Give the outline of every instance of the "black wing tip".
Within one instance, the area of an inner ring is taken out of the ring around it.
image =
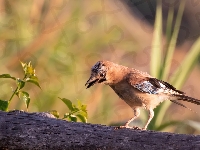
[[[151,83],[158,88],[161,88],[161,85],[158,83],[161,83],[166,86],[166,87],[175,91],[179,93],[180,94],[185,94],[185,92],[178,90],[173,86],[167,82],[165,82],[165,81],[154,78],[150,78],[149,81]]]

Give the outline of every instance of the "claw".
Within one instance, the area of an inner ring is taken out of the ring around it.
[[[114,129],[116,130],[125,128],[129,129],[140,130],[145,130],[145,129],[135,126],[132,127],[128,126],[116,126]]]

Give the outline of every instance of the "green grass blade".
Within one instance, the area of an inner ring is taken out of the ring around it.
[[[198,38],[191,48],[191,49],[188,53],[186,57],[179,67],[173,75],[170,81],[171,81],[176,88],[180,88],[183,84],[188,76],[190,72],[194,66],[198,58],[200,51],[200,38]]]
[[[166,47],[165,45],[166,51],[167,51],[171,37],[172,28],[172,24],[174,13],[174,7],[170,7],[168,14],[167,22],[166,33]],[[148,127],[148,129],[153,130],[157,129],[156,128],[155,124],[158,116],[161,113],[166,113],[162,111],[161,112],[163,103],[162,104],[158,106],[158,107],[154,109],[155,114],[154,117],[150,123]],[[162,72],[164,68],[163,67],[159,68],[161,69],[160,76],[162,80],[162,78],[163,72]],[[152,55],[154,55],[153,52]],[[150,66],[153,67],[155,66]],[[156,57],[155,59],[157,59]],[[165,58],[166,60],[166,57]]]
[[[165,66],[166,60],[166,56],[168,55],[166,55],[168,51],[171,38],[172,34],[172,27],[174,15],[174,8],[173,6],[169,8],[167,20],[166,31],[166,43],[164,47],[165,51],[164,49],[164,54],[163,61],[164,59],[163,63],[163,66]],[[161,76],[160,74],[161,79],[163,79],[164,67],[162,67],[161,70]]]
[[[199,37],[193,45],[189,53],[184,60],[182,64],[176,71],[173,76],[170,80],[170,84],[171,82],[176,88],[180,89],[183,84],[187,78],[190,72],[194,66],[196,61],[197,61],[200,51],[200,39]],[[171,102],[169,101],[165,101],[159,108],[158,116],[157,117],[155,121],[155,126],[159,128],[160,124],[162,127],[161,123],[168,108],[171,104]],[[184,66],[184,69],[181,68]]]
[[[192,127],[196,130],[200,131],[200,122],[189,120],[188,120],[184,122],[186,124],[191,127]]]
[[[169,36],[166,38],[171,38],[166,40],[170,40],[168,42],[167,48],[168,47],[165,58],[164,63],[161,70],[163,71],[162,74],[160,72],[161,77],[162,80],[166,80],[169,73],[170,68],[171,64],[171,62],[173,55],[177,40],[178,32],[179,32],[180,26],[181,21],[183,12],[184,11],[185,1],[182,1],[180,4],[177,16],[176,19],[175,26],[172,36],[170,30],[171,30],[170,21],[172,24],[173,17],[172,19],[173,13],[174,13],[173,8],[170,10],[168,18],[168,26],[166,27],[170,28],[166,31],[170,33],[166,35]],[[171,102],[170,101],[166,101],[163,103],[155,109],[155,115],[151,123],[150,124],[149,128],[154,129],[155,129],[160,126],[162,122],[167,110],[171,104]],[[155,57],[152,56],[152,61],[155,61]],[[150,66],[153,67],[153,66],[154,65]],[[153,56],[153,53],[152,54]]]
[[[166,122],[161,125],[155,130],[160,131],[161,131],[168,127],[178,125],[184,123],[181,121],[168,121],[170,122]]]
[[[161,61],[162,43],[162,2],[163,1],[159,0],[157,1],[156,14],[156,15],[154,27],[154,31],[152,43],[151,57],[150,68],[151,75],[158,78],[160,77],[161,65]],[[155,111],[155,115],[151,122],[150,123],[148,127],[148,129],[153,130],[155,126],[155,123],[159,109],[158,109],[156,110]]]
[[[166,38],[167,41],[167,49],[171,38],[172,29],[172,25],[174,14],[174,7],[173,6],[169,8],[167,20],[166,35],[167,40]]]
[[[165,59],[164,65],[163,69],[164,67],[162,79],[165,80],[166,80],[169,73],[173,55],[176,45],[178,35],[180,27],[181,22],[184,9],[185,5],[185,0],[183,1],[181,1],[178,12],[176,19],[176,20],[173,33],[169,44]]]
[[[151,70],[151,75],[155,77],[159,77],[160,71],[161,58],[162,44],[162,5],[161,0],[158,0],[157,3],[156,13],[156,17],[154,27],[154,31],[152,44],[151,57],[151,67],[149,68],[151,68],[150,72]]]

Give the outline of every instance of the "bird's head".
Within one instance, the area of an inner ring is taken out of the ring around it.
[[[85,86],[87,86],[88,89],[90,87],[97,83],[105,83],[106,81],[106,75],[108,68],[107,69],[106,65],[104,61],[98,61],[91,69],[91,75],[89,79],[86,83]]]

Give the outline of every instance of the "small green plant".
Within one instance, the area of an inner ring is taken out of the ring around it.
[[[0,110],[4,111],[8,111],[9,105],[15,94],[19,99],[24,101],[27,109],[28,110],[29,105],[30,101],[30,97],[28,93],[28,92],[22,90],[26,83],[28,82],[32,83],[36,85],[40,88],[39,82],[37,77],[35,73],[35,69],[32,66],[31,62],[27,63],[25,63],[21,62],[22,67],[24,72],[24,76],[23,79],[18,78],[14,77],[13,77],[9,74],[2,74],[1,73],[0,78],[8,78],[12,79],[16,81],[16,88],[13,92],[11,96],[8,100],[1,100],[0,98]]]
[[[59,96],[59,99],[61,99],[65,104],[68,108],[69,110],[69,112],[64,114],[63,118],[61,119],[67,119],[68,121],[72,121],[77,122],[78,120],[78,118],[81,122],[86,123],[87,123],[87,106],[82,104],[81,101],[78,101],[77,105],[74,104],[69,100],[65,98],[61,98]],[[55,110],[51,110],[53,111],[48,111],[57,118],[59,118],[59,113]]]
[[[1,73],[0,78],[8,78],[12,79],[16,81],[16,88],[13,92],[9,100],[1,100],[0,98],[0,110],[4,111],[8,111],[9,105],[15,94],[19,99],[24,101],[27,109],[28,110],[29,105],[30,101],[30,97],[28,93],[28,92],[22,90],[27,82],[33,83],[34,84],[41,88],[39,84],[38,78],[35,73],[35,69],[32,66],[31,62],[27,63],[25,63],[21,62],[22,67],[24,72],[24,76],[23,79],[18,78],[14,77],[9,74],[2,74]],[[79,100],[77,105],[74,104],[69,100],[65,98],[58,98],[60,99],[64,102],[67,107],[68,107],[69,111],[68,113],[65,113],[62,119],[67,119],[68,121],[72,121],[77,122],[78,119],[82,122],[86,123],[87,121],[87,111],[86,107],[88,106],[82,104]],[[59,118],[59,113],[55,110],[51,110],[53,111],[48,111],[57,118]]]

